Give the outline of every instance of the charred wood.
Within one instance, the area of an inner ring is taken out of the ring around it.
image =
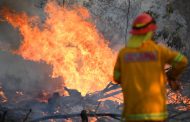
[[[80,116],[81,116],[82,122],[88,122],[88,118],[87,111],[86,110],[82,110]]]
[[[32,111],[32,109],[29,109],[29,111],[26,115],[26,116],[23,121],[24,122],[26,122],[29,116]]]

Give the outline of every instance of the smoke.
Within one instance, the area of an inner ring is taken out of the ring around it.
[[[30,15],[41,15],[43,14],[43,10],[42,12],[41,9],[46,2],[48,0],[15,0],[17,1],[9,0],[0,0],[0,5],[2,6],[6,6],[13,10],[20,12],[23,11]]]
[[[52,67],[48,65],[43,62],[36,62],[28,61],[17,55],[10,53],[14,50],[18,49],[22,41],[22,38],[17,28],[13,28],[10,24],[5,21],[4,21],[2,17],[0,17],[0,67],[1,65],[0,72],[0,85],[5,94],[6,97],[8,97],[9,102],[14,101],[15,97],[17,97],[16,91],[18,93],[23,93],[25,97],[28,96],[32,98],[37,96],[44,91],[50,91],[48,92],[56,91],[54,90],[59,88],[61,87],[57,85],[63,80],[60,78],[54,78],[56,79],[51,78],[52,68]],[[30,16],[38,16],[44,19],[45,15],[43,11],[44,4],[46,3],[46,0],[0,0],[0,9],[4,8],[2,7],[7,7],[12,10],[19,12],[25,12]]]
[[[172,11],[167,9],[170,7],[169,1],[149,0],[131,0],[131,2],[129,5],[129,1],[123,0],[88,0],[90,1],[85,4],[87,6],[92,14],[93,20],[100,32],[103,33],[104,37],[111,42],[110,47],[117,50],[121,48],[121,46],[124,46],[130,35],[129,32],[131,28],[132,22],[134,19],[139,13],[147,11],[151,13],[157,22],[158,28],[156,35],[158,35],[156,40],[160,42],[160,41],[164,41],[166,43],[170,43],[177,42],[171,47],[177,48],[179,51],[183,46],[186,47],[189,51],[189,47],[185,45],[187,44],[186,43],[190,44],[189,43],[186,36],[187,34],[187,27],[186,23],[189,22],[177,12],[176,8],[172,8],[173,13]],[[162,35],[167,35],[167,37],[166,38]],[[127,23],[127,18],[129,23],[128,25]]]
[[[44,90],[47,91],[51,92],[52,91],[59,87],[58,84],[60,84],[61,80],[61,78],[57,78],[53,79],[50,77],[50,75],[52,71],[51,67],[44,63],[45,62],[34,63],[36,62],[27,61],[16,55],[10,54],[11,53],[1,51],[0,54],[0,67],[1,65],[0,72],[0,82],[3,90],[10,101],[15,97],[16,92],[23,92],[23,94],[28,95],[32,97],[35,97]]]
[[[34,16],[39,16],[43,18],[45,17],[43,10],[42,11],[43,4],[42,0],[8,0],[0,0],[0,9],[4,8],[2,7],[7,7],[11,9],[12,10],[20,12],[25,12],[29,15]],[[0,17],[0,49],[7,50],[12,50],[18,49],[18,48],[20,44],[22,39],[17,29],[15,29]]]

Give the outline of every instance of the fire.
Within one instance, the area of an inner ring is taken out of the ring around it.
[[[114,51],[108,47],[108,43],[97,30],[94,24],[90,23],[90,15],[87,9],[83,7],[79,7],[67,8],[60,6],[54,2],[48,2],[45,9],[47,16],[46,20],[40,23],[39,17],[30,17],[25,13],[18,13],[11,11],[8,9],[3,9],[2,15],[13,27],[18,28],[23,38],[22,43],[20,47],[15,53],[22,56],[25,59],[35,61],[43,61],[52,66],[53,70],[52,73],[52,77],[63,77],[64,80],[62,85],[66,85],[68,88],[75,89],[79,91],[84,95],[89,92],[100,90],[104,88],[112,78],[112,74],[113,68],[115,61],[116,55]]]
[[[0,103],[4,103],[8,101],[8,100],[3,91],[1,85],[0,88]]]
[[[182,103],[188,105],[190,104],[190,98],[186,97],[188,96],[183,96],[181,92],[180,94],[180,91],[176,92],[173,92],[168,89],[167,90],[168,96],[167,94],[168,97],[167,104],[178,104]]]

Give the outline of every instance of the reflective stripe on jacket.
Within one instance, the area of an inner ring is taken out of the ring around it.
[[[136,48],[125,47],[119,52],[118,56],[114,70],[114,80],[118,83],[120,83],[123,90],[124,98],[124,106],[123,115],[126,119],[131,120],[163,120],[167,118],[166,95],[166,90],[165,86],[166,82],[166,77],[164,68],[165,64],[169,64],[173,65],[174,69],[173,75],[177,78],[182,71],[183,71],[187,64],[187,59],[183,55],[176,51],[174,51],[164,46],[158,45],[151,40],[145,41],[142,45]]]

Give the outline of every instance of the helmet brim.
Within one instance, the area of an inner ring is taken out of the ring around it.
[[[130,32],[131,34],[136,35],[142,35],[147,33],[151,31],[153,31],[154,32],[157,28],[158,27],[154,24],[150,24],[148,27],[139,29],[132,29]]]

